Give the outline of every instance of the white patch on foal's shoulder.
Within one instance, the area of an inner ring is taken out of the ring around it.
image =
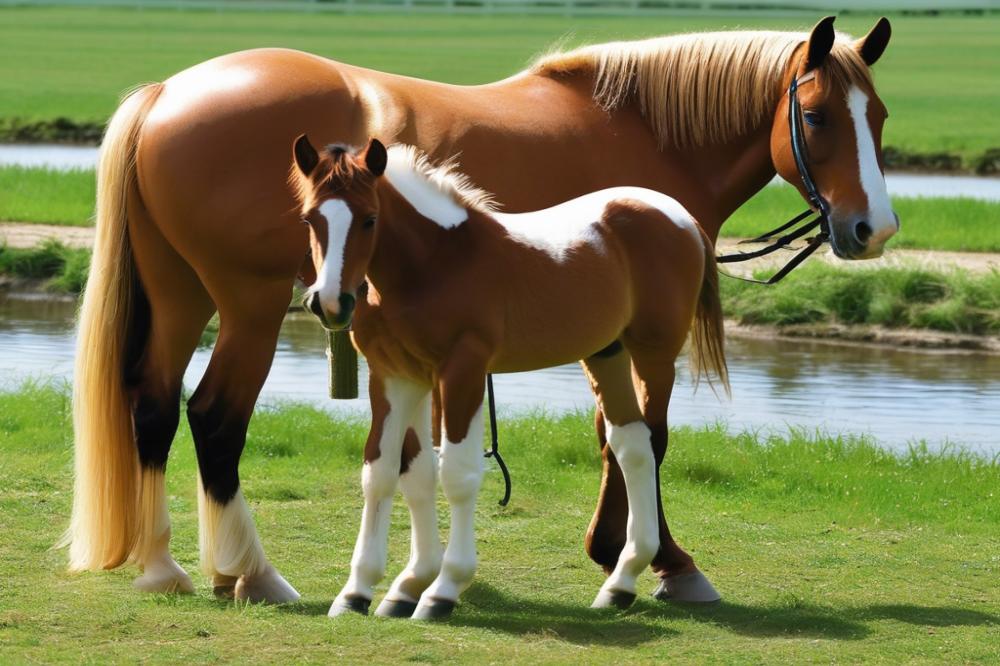
[[[415,153],[409,146],[393,146],[389,148],[385,177],[393,186],[414,208],[418,213],[446,229],[454,228],[467,220],[468,216],[466,209],[454,200],[450,194],[431,182],[421,169],[415,168]]]
[[[564,260],[572,248],[585,244],[603,250],[604,244],[598,227],[608,204],[618,200],[636,200],[659,210],[674,224],[693,233],[700,243],[701,235],[693,218],[681,204],[669,196],[649,189],[637,187],[614,187],[590,193],[546,209],[520,214],[493,213],[494,219],[505,228],[511,237],[522,244],[544,251],[558,261]]]

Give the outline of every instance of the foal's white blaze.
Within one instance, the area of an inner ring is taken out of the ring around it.
[[[857,141],[860,181],[868,201],[867,221],[873,231],[869,243],[877,249],[898,230],[897,219],[893,212],[884,177],[879,167],[873,135],[867,117],[869,98],[856,84],[848,90],[847,101],[853,121]]]
[[[339,301],[346,242],[353,215],[347,203],[340,199],[329,199],[319,206],[319,214],[325,218],[327,225],[327,243],[323,263],[313,288],[319,295],[321,304],[328,312],[339,314]]]
[[[600,250],[605,248],[598,226],[608,204],[617,200],[635,200],[661,211],[675,225],[690,232],[701,243],[701,236],[694,219],[682,205],[673,198],[653,190],[637,187],[614,187],[590,193],[549,208],[521,214],[493,213],[494,219],[504,227],[512,238],[527,246],[544,251],[557,261],[564,261],[572,249],[585,244]]]
[[[444,192],[424,175],[414,168],[412,153],[406,146],[394,146],[389,148],[385,177],[414,208],[417,212],[446,229],[454,228],[467,220],[468,216],[466,209],[455,201],[448,193]]]
[[[638,421],[618,426],[605,421],[609,445],[621,468],[626,486],[629,508],[626,532],[626,542],[615,569],[605,582],[593,606],[606,606],[615,592],[635,594],[636,579],[655,556],[659,546],[656,488],[656,466],[651,443],[651,431],[644,422]]]

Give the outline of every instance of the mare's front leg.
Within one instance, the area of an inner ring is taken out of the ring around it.
[[[333,603],[328,614],[333,617],[349,612],[367,613],[373,597],[374,587],[384,576],[387,562],[387,542],[393,496],[400,476],[400,461],[404,438],[413,421],[417,407],[426,401],[430,388],[403,379],[383,377],[373,368],[369,380],[369,388],[372,411],[372,423],[365,449],[362,482],[364,505],[360,529],[352,559],[349,579]]]
[[[460,341],[441,368],[439,382],[442,400],[444,430],[439,458],[439,471],[442,488],[451,508],[450,534],[439,575],[420,597],[412,618],[426,620],[446,617],[452,612],[460,595],[472,581],[476,567],[476,549],[474,527],[475,505],[484,470],[482,445],[483,431],[482,407],[486,372],[491,352],[489,346],[472,336],[467,336]]]

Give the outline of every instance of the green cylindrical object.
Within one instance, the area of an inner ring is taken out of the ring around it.
[[[348,331],[329,331],[327,353],[329,364],[329,394],[331,399],[353,399],[358,398],[358,358],[356,350],[353,345]]]

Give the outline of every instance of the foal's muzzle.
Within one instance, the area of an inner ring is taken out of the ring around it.
[[[355,295],[347,293],[341,293],[338,300],[338,311],[334,313],[328,312],[323,306],[318,292],[308,292],[303,302],[304,307],[318,318],[323,326],[329,330],[340,330],[345,328],[350,324],[356,303]]]

